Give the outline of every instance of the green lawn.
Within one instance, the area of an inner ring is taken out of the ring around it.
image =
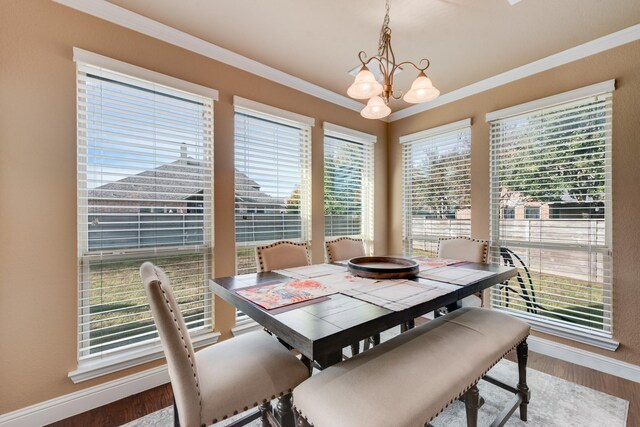
[[[540,315],[598,329],[603,329],[602,319],[604,306],[603,302],[604,298],[602,284],[583,281],[577,279],[564,277],[559,275],[547,274],[531,271],[531,277],[537,298],[538,307],[533,307],[533,311]],[[510,293],[511,302],[510,307],[519,310],[526,311],[524,300],[520,296]],[[415,256],[437,257],[437,251],[414,247],[411,252]],[[510,287],[521,292],[516,278],[510,280]],[[528,279],[523,269],[520,269],[520,273],[528,287]],[[501,292],[503,305],[506,305],[505,297],[505,290]],[[552,292],[552,297],[545,295]],[[586,301],[576,301],[577,298]]]
[[[92,348],[89,353],[105,351],[123,345],[130,344],[155,337],[155,328],[149,311],[146,297],[139,273],[140,265],[148,259],[164,269],[171,280],[176,299],[187,322],[194,322],[194,326],[204,323],[205,304],[209,294],[205,280],[207,279],[204,256],[199,254],[168,257],[142,258],[120,261],[91,262],[89,269],[91,291],[85,291],[85,298],[89,299],[91,306],[90,315],[85,318],[84,322],[90,321],[90,341]],[[112,340],[118,340],[118,343],[102,344]]]

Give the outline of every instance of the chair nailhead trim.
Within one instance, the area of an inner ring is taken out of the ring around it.
[[[509,353],[514,350],[517,346],[526,341],[529,335],[526,336],[507,351],[498,359],[490,365],[490,367],[484,371],[482,375],[478,378],[461,393],[444,406],[434,415],[430,419],[425,422],[425,426],[429,423],[441,413],[449,406],[456,401],[466,393],[469,389],[477,384],[486,374],[490,370],[501,360]],[[294,404],[293,407],[296,412],[311,426],[314,424],[310,422],[306,415],[303,414]]]
[[[308,243],[304,242],[296,242],[284,240],[285,241],[279,241],[268,245],[260,246],[256,246],[256,254],[258,258],[258,262],[259,264],[258,268],[258,272],[263,272],[265,271],[262,251],[266,249],[286,244],[297,246],[302,246],[305,248],[306,256],[308,264],[310,264],[309,249]]]
[[[483,243],[483,260],[482,262],[486,264],[488,261],[488,257],[489,243],[487,240],[483,240],[475,239],[465,236],[460,236],[456,237],[443,237],[439,238],[438,243],[438,249],[439,251],[440,242],[446,240],[464,239],[467,240],[479,243]]]
[[[193,373],[196,390],[197,390],[199,407],[201,412],[202,409],[201,392],[200,393],[199,383],[195,369],[194,362],[188,350],[188,347],[182,331],[178,323],[176,315],[173,310],[170,304],[169,300],[165,291],[162,286],[162,283],[160,279],[157,271],[154,265],[154,271],[156,275],[158,285],[163,295],[166,304],[172,314],[173,321],[175,323],[181,339],[184,345],[185,350],[190,363],[191,368]]]
[[[345,240],[349,240],[360,243],[364,243],[362,239],[357,239],[345,236],[343,236],[330,241],[326,241],[325,244],[325,248],[327,252],[329,264],[334,262],[337,261],[330,246],[334,243]]]

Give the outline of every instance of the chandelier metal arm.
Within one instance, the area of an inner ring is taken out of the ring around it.
[[[428,59],[424,58],[419,61],[419,64],[425,61],[426,61],[426,65],[423,67],[421,67],[410,61],[405,61],[398,64],[394,67],[392,71],[395,72],[396,69],[403,65],[407,64],[412,66],[417,70],[421,72],[423,72],[427,69],[428,69],[430,65],[430,61]]]

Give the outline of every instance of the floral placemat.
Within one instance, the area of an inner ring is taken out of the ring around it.
[[[274,282],[236,291],[237,294],[269,310],[310,300],[332,294],[337,293],[336,290],[325,285],[316,280],[310,279],[301,279],[285,282]]]

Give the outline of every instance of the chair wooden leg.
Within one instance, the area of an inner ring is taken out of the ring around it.
[[[301,359],[302,363],[306,366],[309,372],[309,376],[311,376],[313,373],[313,361],[311,360],[307,357],[303,355],[302,354]]]
[[[268,413],[270,412],[271,408],[271,404],[270,402],[266,402],[264,403],[263,403],[259,406],[260,416],[262,427],[271,427],[271,425],[268,418]]]
[[[530,391],[526,379],[526,371],[528,356],[528,345],[526,340],[517,346],[517,353],[519,377],[519,381],[516,387],[522,398],[522,402],[520,405],[520,419],[523,421],[527,421],[527,406],[530,400]]]
[[[281,427],[295,427],[295,423],[292,402],[292,394],[288,393],[279,398],[276,407],[276,411],[278,418]]]
[[[173,401],[173,405],[174,421],[174,427],[180,427],[179,417],[178,412],[177,406],[174,397]]]
[[[372,343],[374,347],[380,344],[381,338],[380,339],[380,334],[375,334],[372,338],[373,343]]]
[[[480,398],[478,389],[476,384],[470,388],[465,395],[465,403],[467,423],[467,427],[477,427],[478,415],[478,411],[480,404]]]
[[[360,342],[353,344],[350,346],[352,354],[352,356],[353,356],[357,355],[360,351]]]

